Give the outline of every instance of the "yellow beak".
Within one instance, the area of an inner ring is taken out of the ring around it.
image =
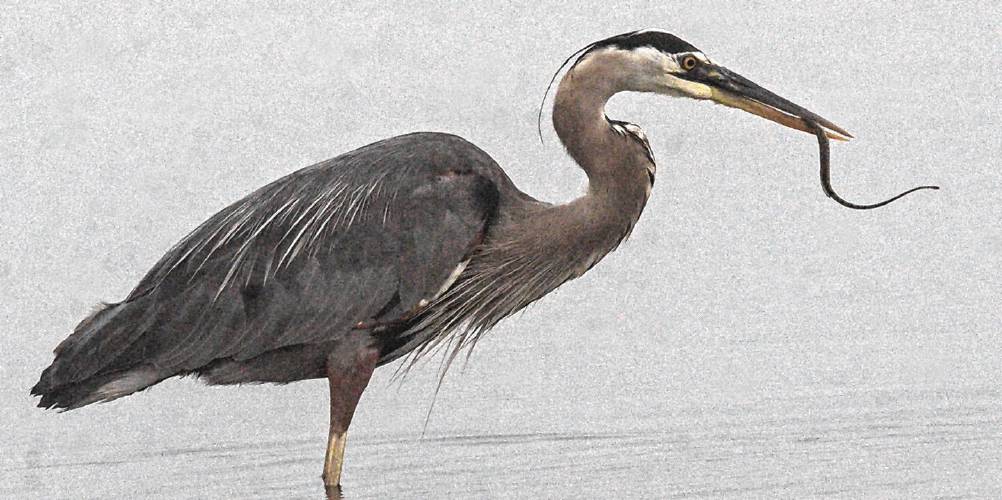
[[[813,134],[813,131],[804,120],[799,117],[789,114],[771,106],[766,105],[753,99],[747,98],[719,88],[711,88],[711,99],[718,103],[754,114],[790,128]],[[824,125],[831,130],[825,130],[825,135],[832,140],[847,141],[854,137],[842,128],[830,125]]]
[[[824,118],[764,88],[742,76],[723,67],[707,62],[682,74],[675,75],[676,78],[693,83],[698,91],[690,93],[694,98],[709,99],[721,104],[749,112],[785,126],[814,135],[814,128],[808,125],[806,120],[824,127],[826,136],[835,140],[846,141],[853,137],[851,134]]]

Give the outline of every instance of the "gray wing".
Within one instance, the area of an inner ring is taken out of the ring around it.
[[[214,215],[168,252],[123,302],[110,305],[87,319],[56,350],[57,357],[35,389],[76,383],[99,374],[126,371],[140,365],[156,367],[158,379],[199,369],[218,359],[246,360],[288,346],[335,341],[359,322],[398,319],[434,296],[483,234],[498,205],[497,177],[504,175],[486,153],[456,136],[424,133],[402,136],[376,143],[286,176],[258,190]]]

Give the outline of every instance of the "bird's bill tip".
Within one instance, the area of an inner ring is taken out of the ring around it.
[[[720,104],[742,110],[751,113],[787,127],[814,135],[814,131],[801,117],[790,114],[767,104],[758,101],[717,87],[710,87],[711,91],[710,99]],[[826,120],[818,118],[816,122],[825,128],[825,134],[829,139],[846,142],[854,137],[850,133]]]

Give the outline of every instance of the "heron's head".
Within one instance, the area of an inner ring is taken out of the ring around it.
[[[713,62],[701,51],[687,42],[669,33],[653,30],[644,30],[615,36],[589,45],[579,51],[568,75],[588,73],[611,83],[610,92],[627,91],[653,92],[672,96],[708,100],[752,113],[785,126],[814,134],[803,120],[809,120],[826,128],[827,135],[832,139],[845,140],[852,137],[848,132],[810,111],[779,96],[732,71]]]

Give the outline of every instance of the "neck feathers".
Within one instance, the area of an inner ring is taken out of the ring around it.
[[[609,99],[618,92],[631,89],[629,66],[630,60],[621,55],[623,51],[601,51],[593,55],[587,55],[563,77],[556,93],[553,112],[553,124],[559,138],[569,154],[589,177],[589,189],[587,194],[570,205],[582,204],[591,210],[598,210],[605,219],[628,221],[630,228],[640,215],[653,185],[655,169],[653,153],[644,134],[638,126],[624,122],[611,120],[605,115],[605,106]]]
[[[622,62],[614,54],[602,53],[595,56],[587,56],[564,76],[555,95],[553,123],[559,138],[569,154],[589,177],[588,192],[567,204],[546,207],[513,224],[485,249],[479,268],[486,276],[498,272],[521,277],[495,281],[513,287],[505,295],[518,299],[505,308],[505,315],[519,309],[570,279],[578,277],[614,249],[629,235],[640,216],[650,194],[654,176],[653,156],[642,131],[636,125],[610,120],[605,116],[605,104],[614,94],[629,88],[628,81],[608,77],[619,72],[617,64]]]
[[[608,120],[604,111],[608,98],[629,86],[608,75],[616,73],[615,60],[600,52],[596,56],[588,55],[565,75],[556,93],[552,122],[560,139],[570,155],[589,177],[588,193],[566,204],[558,205],[535,204],[521,216],[509,220],[492,231],[487,242],[476,251],[457,281],[422,312],[408,332],[411,344],[420,346],[414,351],[415,357],[446,343],[451,351],[450,360],[464,347],[471,346],[493,325],[568,281],[581,275],[619,245],[630,234],[646,203],[653,181],[653,157],[642,133],[635,125]]]

